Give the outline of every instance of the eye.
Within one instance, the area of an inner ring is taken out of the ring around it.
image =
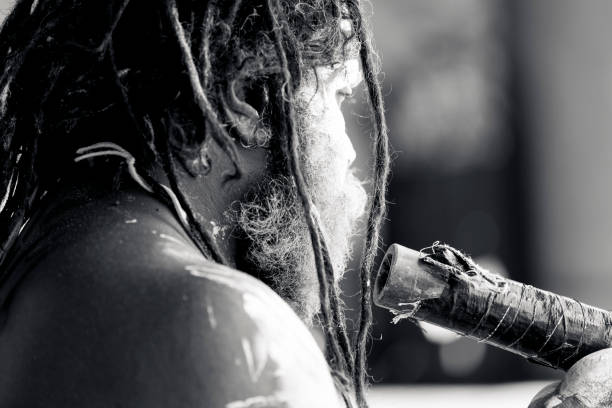
[[[343,68],[343,62],[339,61],[335,61],[330,64],[330,69],[331,67],[332,71],[337,71]]]

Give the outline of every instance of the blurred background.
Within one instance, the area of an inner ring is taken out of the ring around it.
[[[418,250],[440,240],[466,251],[485,267],[519,280],[608,309],[612,308],[612,215],[612,191],[608,177],[612,174],[612,48],[612,1],[601,0],[372,0],[372,25],[384,72],[384,89],[394,161],[390,193],[390,209],[384,235],[384,246],[396,242]],[[489,385],[478,399],[466,383],[501,383],[559,378],[561,374],[529,363],[516,356],[470,340],[458,339],[431,329],[426,332],[407,321],[392,326],[389,312],[377,309],[369,362],[374,384],[412,385],[411,396],[435,394],[435,388],[419,388],[419,384],[445,384],[443,397],[472,400],[471,406],[506,406],[515,394],[533,395],[540,383],[520,387]],[[348,124],[363,163],[369,155],[367,120],[358,118],[365,108],[358,103],[345,107],[350,117]],[[379,406],[406,406],[406,398],[391,402],[395,393],[372,393]],[[357,283],[348,279],[345,290],[348,305],[355,305]],[[0,0],[0,9],[7,10],[10,0]]]
[[[394,156],[393,173],[389,195],[390,205],[383,246],[396,242],[418,250],[439,240],[464,250],[484,266],[515,279],[607,309],[612,309],[612,215],[612,189],[608,188],[612,165],[612,50],[609,46],[612,35],[612,2],[604,0],[372,0],[372,25],[384,72],[384,90]],[[375,384],[439,384],[494,383],[561,378],[561,373],[526,362],[519,357],[467,339],[458,339],[430,328],[425,332],[406,320],[393,326],[390,313],[378,308],[369,361]],[[363,159],[370,156],[366,121],[353,115],[349,125]],[[350,305],[358,286],[348,281],[346,293]],[[347,112],[365,113],[364,106],[348,106]]]

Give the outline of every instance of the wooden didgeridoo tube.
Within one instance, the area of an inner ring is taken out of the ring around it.
[[[383,260],[374,283],[374,302],[379,306],[389,309],[396,315],[394,322],[405,318],[428,322],[520,355],[536,363],[566,370],[579,359],[597,350],[612,347],[612,314],[607,311],[540,289],[498,276],[480,267],[467,256],[450,246],[437,243],[419,252],[394,244],[389,248]]]

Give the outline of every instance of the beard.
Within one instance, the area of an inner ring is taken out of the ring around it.
[[[311,325],[316,314],[320,311],[319,286],[312,244],[301,201],[292,177],[284,175],[268,177],[255,187],[234,213],[235,221],[247,243],[246,257],[247,269],[269,286],[287,302],[304,322]],[[307,186],[307,190],[319,216],[323,238],[326,242],[334,272],[336,286],[344,274],[351,254],[352,237],[357,233],[367,200],[367,195],[360,181],[346,164],[338,164],[337,157],[328,146],[334,136],[305,125],[311,122],[306,115],[301,115],[302,119],[298,123],[298,133],[300,140],[300,164]]]

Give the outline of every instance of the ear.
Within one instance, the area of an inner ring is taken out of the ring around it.
[[[208,146],[208,140],[206,140],[198,150],[195,154],[187,155],[190,157],[181,157],[179,162],[183,167],[186,172],[191,176],[195,178],[200,177],[209,173],[211,169],[211,162],[209,157]]]
[[[170,140],[176,140],[180,148],[180,152],[171,150],[177,161],[186,172],[192,177],[196,178],[209,173],[211,169],[211,161],[209,155],[210,146],[209,145],[209,138],[205,138],[200,145],[195,146],[186,141],[195,139],[194,133],[202,131],[192,124],[193,123],[185,119],[180,111],[176,110],[167,110],[167,116],[162,120],[162,124],[166,127]]]
[[[230,131],[240,142],[245,147],[265,146],[269,142],[270,134],[263,126],[260,115],[256,109],[244,100],[244,91],[238,90],[238,79],[232,79],[225,88],[226,92],[220,92],[221,102],[226,117],[230,125]]]

